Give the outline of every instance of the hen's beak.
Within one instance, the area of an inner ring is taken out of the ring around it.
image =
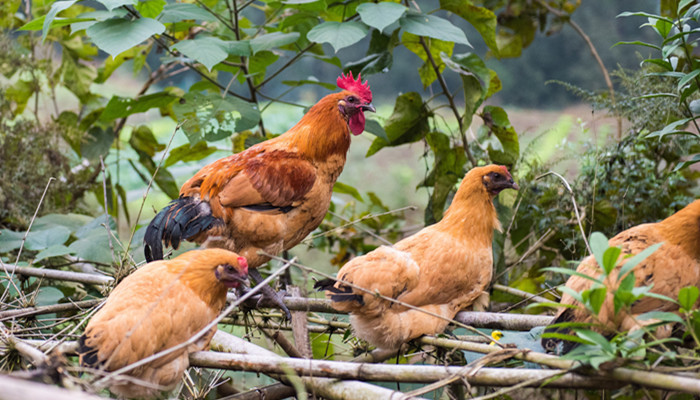
[[[369,104],[361,105],[361,109],[364,111],[367,111],[376,112],[376,110],[374,106],[370,103]]]
[[[518,190],[520,189],[519,185],[512,180],[510,181],[511,185],[510,188],[511,188],[517,191]]]

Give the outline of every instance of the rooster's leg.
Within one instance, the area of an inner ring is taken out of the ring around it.
[[[264,285],[260,290],[262,295],[256,306],[257,307],[265,303],[271,303],[275,305],[283,311],[287,319],[291,321],[291,314],[289,310],[285,304],[283,300],[284,294],[281,292],[276,292],[268,285]],[[249,269],[249,275],[256,283],[257,286],[263,279],[260,273],[255,269]]]

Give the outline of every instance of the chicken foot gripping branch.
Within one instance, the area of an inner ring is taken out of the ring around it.
[[[338,273],[338,280],[327,279],[317,282],[316,287],[325,290],[336,310],[350,313],[350,320],[357,336],[380,348],[395,349],[405,342],[421,336],[442,332],[456,313],[476,302],[490,283],[492,275],[492,241],[494,229],[502,229],[492,200],[504,189],[520,189],[504,166],[490,165],[472,169],[466,175],[450,206],[442,220],[397,243],[392,247],[382,246],[366,255],[352,259]],[[391,298],[418,308],[412,309],[375,295]]]

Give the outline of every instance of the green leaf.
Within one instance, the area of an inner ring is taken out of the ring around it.
[[[414,142],[422,139],[429,131],[428,118],[431,114],[424,103],[420,95],[416,92],[409,92],[399,96],[396,101],[393,113],[387,120],[385,124],[385,130],[388,141],[379,137],[375,138],[366,155],[368,157],[375,153],[385,146],[394,146],[406,143]]]
[[[603,257],[603,263],[602,267],[605,271],[606,275],[609,275],[615,267],[618,259],[621,253],[621,249],[618,247],[610,247],[605,250]]]
[[[542,269],[545,271],[560,273],[567,275],[572,275],[580,277],[602,285],[605,283],[600,279],[589,276],[574,270],[558,267],[547,267]]]
[[[62,11],[72,6],[77,0],[70,0],[68,1],[58,1],[52,4],[50,9],[45,18],[43,23],[42,40],[42,44],[45,40],[51,26],[57,14]]]
[[[613,352],[612,346],[608,340],[603,336],[599,333],[589,330],[582,329],[576,331],[577,336],[578,336],[591,344],[600,346],[603,350],[609,353]]]
[[[499,57],[499,49],[496,39],[497,17],[494,12],[484,7],[475,6],[470,0],[440,0],[440,7],[443,9],[458,15],[470,23],[481,35],[485,43],[496,57]]]
[[[467,45],[471,47],[463,31],[455,26],[447,20],[433,15],[429,15],[409,10],[400,20],[400,24],[402,29],[415,35],[428,37],[444,41],[452,42]]]
[[[184,3],[170,3],[165,5],[157,20],[163,23],[173,23],[185,20],[211,21],[215,21],[216,17],[211,13],[200,7],[194,4]]]
[[[0,232],[0,253],[4,253],[12,251],[16,249],[20,248],[24,234],[23,232],[18,232],[12,231],[8,229],[2,229]]]
[[[589,299],[590,305],[595,315],[599,315],[602,305],[605,300],[607,293],[607,287],[599,287],[601,288],[592,289],[590,290]]]
[[[154,157],[157,152],[164,150],[166,146],[158,142],[150,128],[144,125],[140,125],[132,131],[132,133],[129,142],[132,148],[140,154],[142,153],[151,158]]]
[[[58,244],[64,244],[70,236],[71,230],[62,226],[54,226],[44,230],[36,231],[32,231],[28,234],[25,246],[28,250],[43,250]]]
[[[680,289],[678,296],[678,301],[681,307],[689,311],[694,308],[700,294],[700,289],[695,286],[688,286]]]
[[[375,120],[371,119],[367,119],[365,123],[365,131],[371,133],[379,138],[388,142],[389,139],[383,127]]]
[[[53,257],[62,256],[67,255],[71,253],[71,251],[68,247],[63,244],[56,244],[45,249],[39,252],[34,259],[34,262]]]
[[[136,0],[97,0],[98,2],[102,4],[110,11],[111,11],[116,8],[119,7],[126,5],[136,5]]]
[[[218,94],[204,94],[196,92],[189,92],[177,103],[173,105],[173,110],[179,121],[183,121],[182,128],[191,144],[196,144],[202,140],[213,141],[228,137],[234,133],[253,128],[259,123],[260,115],[257,105],[232,97],[223,98]]]
[[[419,69],[419,75],[425,89],[437,79],[436,72],[428,58],[426,51],[421,42],[421,37],[405,31],[401,38],[401,41],[405,47],[421,58],[425,62]],[[453,42],[437,40],[439,39],[428,38],[424,39],[433,59],[437,63],[437,68],[440,73],[445,69],[445,63],[441,60],[443,59],[442,52],[451,57],[454,46]]]
[[[228,51],[229,43],[215,37],[199,37],[192,40],[184,40],[174,44],[171,48],[179,51],[188,57],[199,62],[211,71],[214,66],[224,60],[229,56]]]
[[[307,33],[308,40],[320,43],[329,43],[333,48],[336,53],[341,49],[352,45],[360,41],[366,36],[368,31],[366,26],[362,23],[353,21],[345,22],[328,21],[316,26]]]
[[[358,190],[352,186],[336,181],[333,187],[333,192],[336,193],[346,194],[350,195],[357,200],[361,202],[365,202],[364,201]]]
[[[498,140],[499,148],[494,145],[494,143],[490,143],[488,147],[489,158],[495,163],[510,166],[512,167],[517,161],[519,157],[519,141],[518,136],[515,130],[512,126],[505,111],[501,107],[493,106],[485,106],[482,111],[482,115],[485,125]]]
[[[621,279],[625,274],[631,270],[661,247],[663,244],[663,242],[652,245],[641,252],[627,259],[618,274],[618,279]]]
[[[675,172],[697,163],[700,162],[700,154],[695,154],[691,159],[678,163],[674,169],[673,172]]]
[[[381,32],[387,27],[396,22],[402,17],[407,10],[407,8],[401,4],[390,2],[382,2],[378,3],[363,3],[358,6],[356,10],[359,14],[362,21],[366,24],[376,29]]]
[[[264,35],[263,35],[250,40],[250,45],[254,55],[260,51],[269,50],[287,45],[296,42],[301,35],[297,32],[287,33],[276,32]]]
[[[49,214],[36,219],[33,225],[33,229],[42,230],[57,225],[67,227],[73,232],[76,231],[94,218],[84,215],[72,213],[67,214]]]
[[[112,264],[113,261],[110,244],[110,239],[106,230],[104,227],[99,227],[88,232],[87,237],[82,239],[77,240],[68,246],[72,254],[81,260],[97,262],[108,264]],[[115,249],[121,248],[119,246],[113,243]],[[113,236],[112,241],[116,240]]]
[[[156,20],[149,18],[142,18],[131,21],[124,19],[111,19],[97,23],[87,28],[86,33],[99,48],[111,55],[115,56],[144,41],[154,35],[163,33],[165,29],[164,25]]]
[[[238,56],[247,56],[251,55],[251,47],[249,41],[245,40],[239,41],[231,41],[227,42],[227,47],[226,51],[227,51],[229,55]]]
[[[169,167],[180,161],[188,162],[191,161],[198,161],[207,157],[217,151],[217,147],[209,147],[205,141],[201,141],[193,145],[189,143],[184,144],[171,150],[164,164],[164,167]]]
[[[140,13],[142,17],[151,18],[155,18],[164,10],[164,6],[168,3],[164,0],[142,0],[135,6],[136,10]]]
[[[654,311],[650,311],[652,312],[647,312],[635,318],[638,320],[658,320],[663,322],[667,322],[684,323],[685,321],[678,315],[674,313],[670,312]]]
[[[94,161],[107,155],[111,146],[115,139],[112,128],[103,129],[98,126],[94,126],[89,129],[84,139],[80,144],[80,155],[84,158]]]
[[[89,239],[91,234],[94,230],[99,229],[106,230],[105,226],[109,227],[112,230],[116,230],[116,221],[111,217],[103,214],[93,219],[92,219],[75,232],[75,236],[80,239]]]
[[[608,240],[605,235],[599,232],[593,232],[589,239],[589,243],[594,256],[599,266],[602,270],[604,263],[604,254],[608,247]]]
[[[479,56],[473,53],[455,55],[451,58],[442,53],[441,59],[447,67],[461,75],[464,87],[465,105],[464,126],[470,126],[472,121],[473,115],[478,109],[481,104],[490,96],[489,91],[491,84],[491,71]]]
[[[54,28],[61,27],[81,22],[94,21],[94,18],[81,18],[54,18],[49,27],[50,28]],[[45,22],[46,16],[42,16],[29,22],[18,29],[24,31],[35,31],[42,30]]]

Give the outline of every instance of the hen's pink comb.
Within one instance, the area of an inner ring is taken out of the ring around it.
[[[247,273],[248,267],[247,259],[244,257],[238,257],[237,260],[240,267],[243,271]]]
[[[510,177],[511,175],[508,170],[507,167],[503,166],[500,166],[500,167],[504,172],[506,176]]]
[[[372,99],[372,94],[368,82],[362,83],[361,78],[361,74],[358,74],[357,80],[355,80],[351,71],[347,75],[343,74],[337,78],[337,84],[340,88],[355,92],[358,96],[359,95],[364,102],[371,103]]]

